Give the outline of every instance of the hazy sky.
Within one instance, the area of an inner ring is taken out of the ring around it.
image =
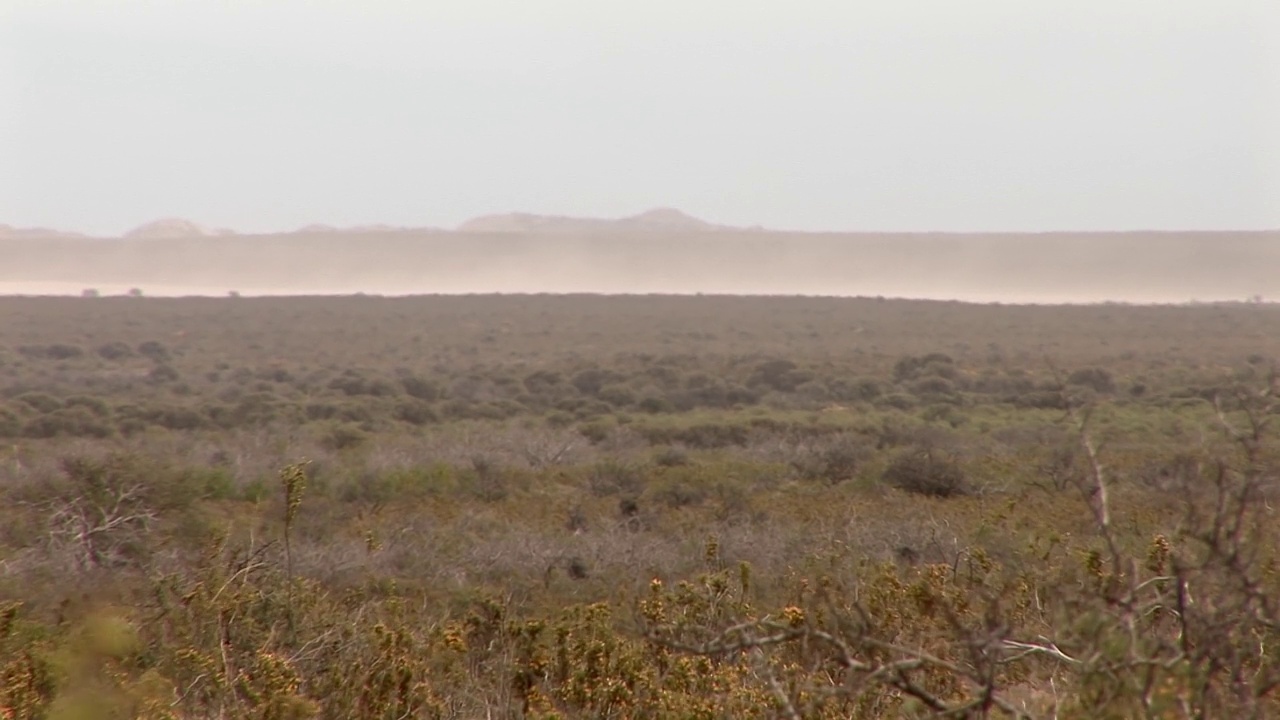
[[[0,0],[0,222],[114,234],[163,215],[249,231],[284,230],[314,222],[452,226],[473,215],[507,211],[616,216],[669,205],[717,222],[795,229],[898,230],[1219,229],[1280,227],[1280,3],[1273,0],[938,0],[934,1],[564,0]]]

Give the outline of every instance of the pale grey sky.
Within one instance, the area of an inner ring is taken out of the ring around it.
[[[176,216],[244,231],[286,230],[314,222],[452,226],[473,215],[509,211],[615,216],[671,205],[712,221],[792,229],[875,230],[1239,229],[1280,227],[1280,4],[1272,0],[786,0],[536,0],[0,0],[0,222],[114,234],[157,217]]]

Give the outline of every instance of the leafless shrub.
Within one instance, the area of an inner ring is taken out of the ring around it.
[[[116,567],[136,560],[142,546],[143,537],[157,517],[148,500],[148,488],[141,479],[131,476],[127,465],[118,460],[103,462],[85,459],[73,459],[65,462],[66,487],[48,502],[48,518],[49,538],[54,549],[70,554],[77,569]]]
[[[799,479],[819,481],[830,486],[852,479],[870,456],[872,450],[868,442],[860,436],[849,433],[841,433],[836,435],[792,437],[786,445],[787,463]]]

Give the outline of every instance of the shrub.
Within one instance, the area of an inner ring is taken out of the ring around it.
[[[1113,394],[1117,388],[1115,382],[1110,372],[1101,368],[1086,368],[1072,372],[1067,379],[1067,384],[1086,387],[1091,389],[1100,394]]]
[[[953,360],[950,356],[940,353],[931,353],[923,356],[907,356],[900,359],[894,366],[893,377],[896,383],[908,382],[927,375],[933,375],[949,379],[953,379],[958,375]]]
[[[751,436],[751,428],[742,424],[719,423],[701,423],[685,428],[645,428],[640,431],[651,445],[679,443],[693,449],[714,449],[735,446],[746,446]]]
[[[614,407],[627,407],[633,405],[636,401],[636,397],[634,391],[630,388],[624,385],[618,384],[614,384],[603,387],[597,395],[600,400]]]
[[[371,390],[371,382],[353,371],[348,370],[341,376],[330,381],[328,385],[329,389],[338,391],[348,396],[370,395],[374,394]]]
[[[395,412],[396,419],[412,425],[419,426],[437,422],[440,418],[431,405],[425,401],[413,399],[403,401],[397,405]]]
[[[939,376],[925,376],[911,383],[909,387],[912,393],[918,395],[949,395],[955,392],[954,386],[950,380]]]
[[[106,343],[97,347],[96,351],[98,356],[105,360],[123,360],[134,355],[133,348],[126,345],[122,342],[117,341]]]
[[[357,427],[349,424],[338,424],[331,427],[320,437],[319,442],[324,448],[335,451],[352,450],[364,445],[368,441],[369,435]]]
[[[800,448],[790,463],[801,479],[821,481],[832,485],[854,478],[861,464],[870,456],[870,449],[865,442],[851,436],[837,436],[829,440]]]
[[[884,393],[883,385],[880,381],[870,378],[861,378],[852,381],[841,379],[834,380],[828,383],[828,391],[832,400],[840,402],[873,401]]]
[[[966,477],[962,468],[953,460],[937,457],[934,451],[916,448],[898,453],[890,462],[883,474],[882,479],[890,485],[906,492],[928,496],[945,498],[966,494],[968,490]]]
[[[1039,390],[1018,395],[1012,399],[1014,406],[1025,408],[1050,409],[1060,410],[1067,408],[1067,398],[1062,392],[1046,390]]]
[[[181,481],[201,498],[217,500],[229,500],[236,498],[237,490],[235,479],[231,470],[225,467],[189,468],[181,475]]]
[[[65,458],[61,464],[66,479],[47,488],[55,495],[51,506],[55,508],[48,521],[50,538],[73,556],[80,568],[117,566],[136,562],[150,550],[146,538],[156,515],[157,485],[163,487],[150,464],[130,455],[116,454],[102,461],[83,458]]]
[[[167,362],[171,356],[169,350],[162,344],[156,341],[147,341],[140,343],[137,347],[138,354],[142,355],[158,363]]]
[[[640,467],[612,459],[606,459],[595,464],[588,473],[588,487],[593,494],[599,496],[609,496],[619,494],[630,496],[638,495],[644,486],[644,473]]]
[[[304,416],[309,421],[314,421],[331,420],[340,417],[343,411],[343,406],[335,403],[325,402],[313,402],[307,404],[304,409]]]
[[[14,398],[15,401],[24,405],[40,413],[49,413],[60,409],[64,406],[62,401],[46,393],[36,392],[28,392]]]
[[[433,402],[440,398],[441,392],[439,385],[432,381],[415,376],[407,376],[400,379],[401,386],[405,393],[411,397],[426,402]]]
[[[33,420],[27,426],[26,434],[30,437],[49,437],[64,436],[97,438],[99,439],[111,437],[115,432],[114,426],[107,420],[94,414],[83,407],[76,407],[56,411]]]
[[[560,373],[546,370],[539,370],[527,376],[522,382],[522,384],[528,393],[535,395],[544,394],[560,386],[562,379]]]
[[[180,379],[180,375],[174,367],[166,363],[160,363],[153,367],[147,376],[150,381],[156,383],[161,383],[172,382]]]
[[[96,352],[101,358],[112,361],[125,359],[133,357],[135,353],[133,349],[123,342],[113,341],[102,345],[97,348]]]
[[[276,383],[291,383],[294,379],[293,375],[287,369],[280,367],[273,367],[261,370],[255,375],[261,380]]]
[[[666,398],[654,396],[650,396],[643,399],[637,404],[637,408],[644,412],[652,414],[667,413],[675,411],[674,405]]]
[[[891,408],[904,411],[909,410],[915,407],[917,401],[913,396],[903,393],[894,392],[877,398],[874,403],[877,408]]]
[[[608,424],[600,420],[583,423],[578,428],[578,432],[593,445],[598,445],[606,441],[612,433],[612,427]],[[553,413],[552,418],[556,415]]]
[[[682,467],[690,464],[690,459],[687,452],[684,449],[672,446],[667,446],[659,451],[654,458],[654,463],[661,467]]]
[[[767,361],[759,365],[747,381],[748,387],[758,387],[763,386],[778,392],[789,393],[794,392],[797,387],[814,379],[813,372],[800,370],[794,362],[787,360],[779,359]]]
[[[85,353],[79,346],[59,343],[57,344],[26,346],[18,347],[18,353],[24,356],[33,359],[66,360],[82,357]]]
[[[710,488],[698,478],[674,477],[668,477],[657,482],[651,489],[651,498],[673,510],[685,507],[696,507],[705,502],[711,494]]]
[[[161,407],[148,410],[145,417],[151,423],[167,429],[180,431],[197,429],[206,426],[208,421],[202,413],[196,409],[185,407]]]
[[[98,417],[108,417],[110,414],[110,409],[106,402],[99,398],[82,395],[68,397],[63,406],[68,408],[77,407],[83,407]]]
[[[21,420],[17,415],[6,409],[0,407],[0,437],[11,438],[19,436],[22,431],[22,424]]]
[[[502,501],[509,496],[511,488],[510,475],[487,457],[476,456],[471,459],[471,466],[462,470],[458,477],[461,486],[471,496],[483,502],[492,503]]]
[[[608,374],[601,370],[592,368],[578,373],[572,378],[571,383],[578,392],[584,395],[594,396],[600,392],[606,381],[610,379]]]

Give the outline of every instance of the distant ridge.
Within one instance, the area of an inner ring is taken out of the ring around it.
[[[344,227],[340,227],[324,224],[310,224],[289,232],[251,233],[240,233],[234,230],[225,228],[209,228],[187,219],[174,217],[159,219],[139,226],[125,233],[121,237],[127,239],[180,239],[210,237],[225,237],[249,235],[299,235],[322,234],[330,235],[343,234],[408,233],[419,233],[442,232],[440,229],[427,227],[402,227],[385,224],[373,224]]]
[[[19,228],[4,224],[0,224],[0,239],[29,239],[52,238],[83,238],[87,236],[79,233],[40,227]]]
[[[617,218],[582,217],[516,212],[481,215],[465,221],[452,230],[436,226],[399,226],[382,223],[342,226],[314,222],[292,230],[239,231],[221,227],[210,227],[180,217],[166,217],[143,224],[119,235],[92,234],[46,227],[19,227],[0,223],[0,240],[77,239],[100,238],[147,239],[190,239],[220,237],[282,237],[302,235],[395,235],[464,233],[469,234],[609,235],[618,234],[760,234],[815,237],[942,237],[965,238],[1026,237],[1056,238],[1212,235],[1274,235],[1280,228],[1264,230],[1169,230],[1002,230],[998,231],[902,230],[782,230],[755,225],[747,227],[711,223],[675,208],[658,207],[634,215]]]
[[[519,213],[485,215],[468,220],[457,227],[457,232],[490,233],[575,233],[620,231],[631,232],[713,232],[740,231],[744,229],[710,223],[673,208],[655,208],[636,215],[615,219],[590,218]]]

